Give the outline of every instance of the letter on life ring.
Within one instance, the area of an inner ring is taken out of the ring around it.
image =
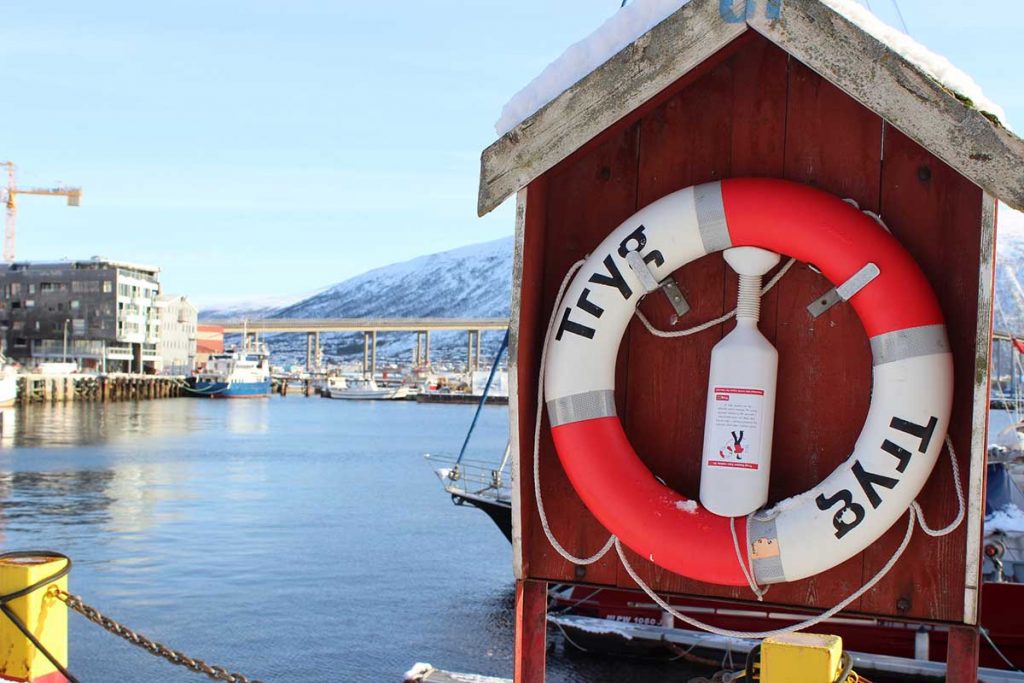
[[[683,189],[650,204],[617,228],[590,254],[568,288],[548,343],[545,373],[546,403],[556,449],[570,481],[594,516],[631,549],[669,571],[705,582],[726,585],[746,585],[733,543],[729,518],[716,516],[657,481],[634,451],[615,412],[614,377],[618,346],[645,290],[624,257],[637,250],[659,281],[696,258],[734,246],[756,246],[812,263],[834,284],[841,285],[868,263],[876,263],[881,273],[849,300],[869,337],[873,360],[872,397],[865,424],[850,457],[814,489],[736,521],[736,530],[758,584],[798,580],[830,569],[865,549],[895,522],[919,494],[941,450],[950,417],[953,391],[952,364],[942,313],[925,276],[897,240],[864,213],[830,194],[793,182],[768,179],[733,179]]]

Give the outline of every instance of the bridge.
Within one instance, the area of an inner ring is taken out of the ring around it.
[[[302,333],[307,334],[306,366],[307,372],[318,368],[321,355],[320,334],[328,332],[362,332],[364,336],[363,373],[376,373],[377,332],[416,332],[416,344],[413,356],[414,366],[430,365],[430,331],[456,331],[465,330],[467,334],[467,365],[470,370],[480,367],[480,333],[486,330],[506,330],[510,322],[505,318],[269,318],[251,320],[216,320],[204,321],[224,327],[225,334],[245,334],[253,339],[257,334]]]

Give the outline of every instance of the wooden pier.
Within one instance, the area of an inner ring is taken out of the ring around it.
[[[59,375],[25,374],[18,377],[18,405],[26,405],[33,403],[59,403],[71,401],[107,401],[142,400],[179,397],[185,395],[183,377],[131,374]]]

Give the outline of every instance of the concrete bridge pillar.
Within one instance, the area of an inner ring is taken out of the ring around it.
[[[364,337],[363,362],[362,370],[365,378],[370,370],[369,356],[370,354],[370,333],[365,331],[363,333]]]
[[[318,331],[314,333],[314,366],[317,371],[321,371],[322,361],[322,356],[320,332]]]
[[[310,372],[313,367],[312,359],[313,349],[313,338],[315,333],[311,332],[307,332],[306,351],[306,371]]]
[[[371,376],[375,376],[376,372],[377,356],[377,331],[375,330],[370,333],[371,335],[370,371]]]

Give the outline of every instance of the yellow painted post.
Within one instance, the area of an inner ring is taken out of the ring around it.
[[[761,683],[834,683],[840,672],[842,655],[842,640],[839,636],[804,633],[792,633],[763,640],[761,647]]]
[[[67,577],[64,576],[29,594],[11,601],[8,606],[38,640],[63,666],[67,667],[67,608],[62,602],[46,593],[51,585],[67,591]],[[66,680],[46,657],[17,628],[4,613],[0,614],[0,681],[17,681],[39,683],[62,683]],[[65,567],[67,560],[44,557],[15,557],[0,559],[0,595],[7,595],[28,587],[53,575]]]

